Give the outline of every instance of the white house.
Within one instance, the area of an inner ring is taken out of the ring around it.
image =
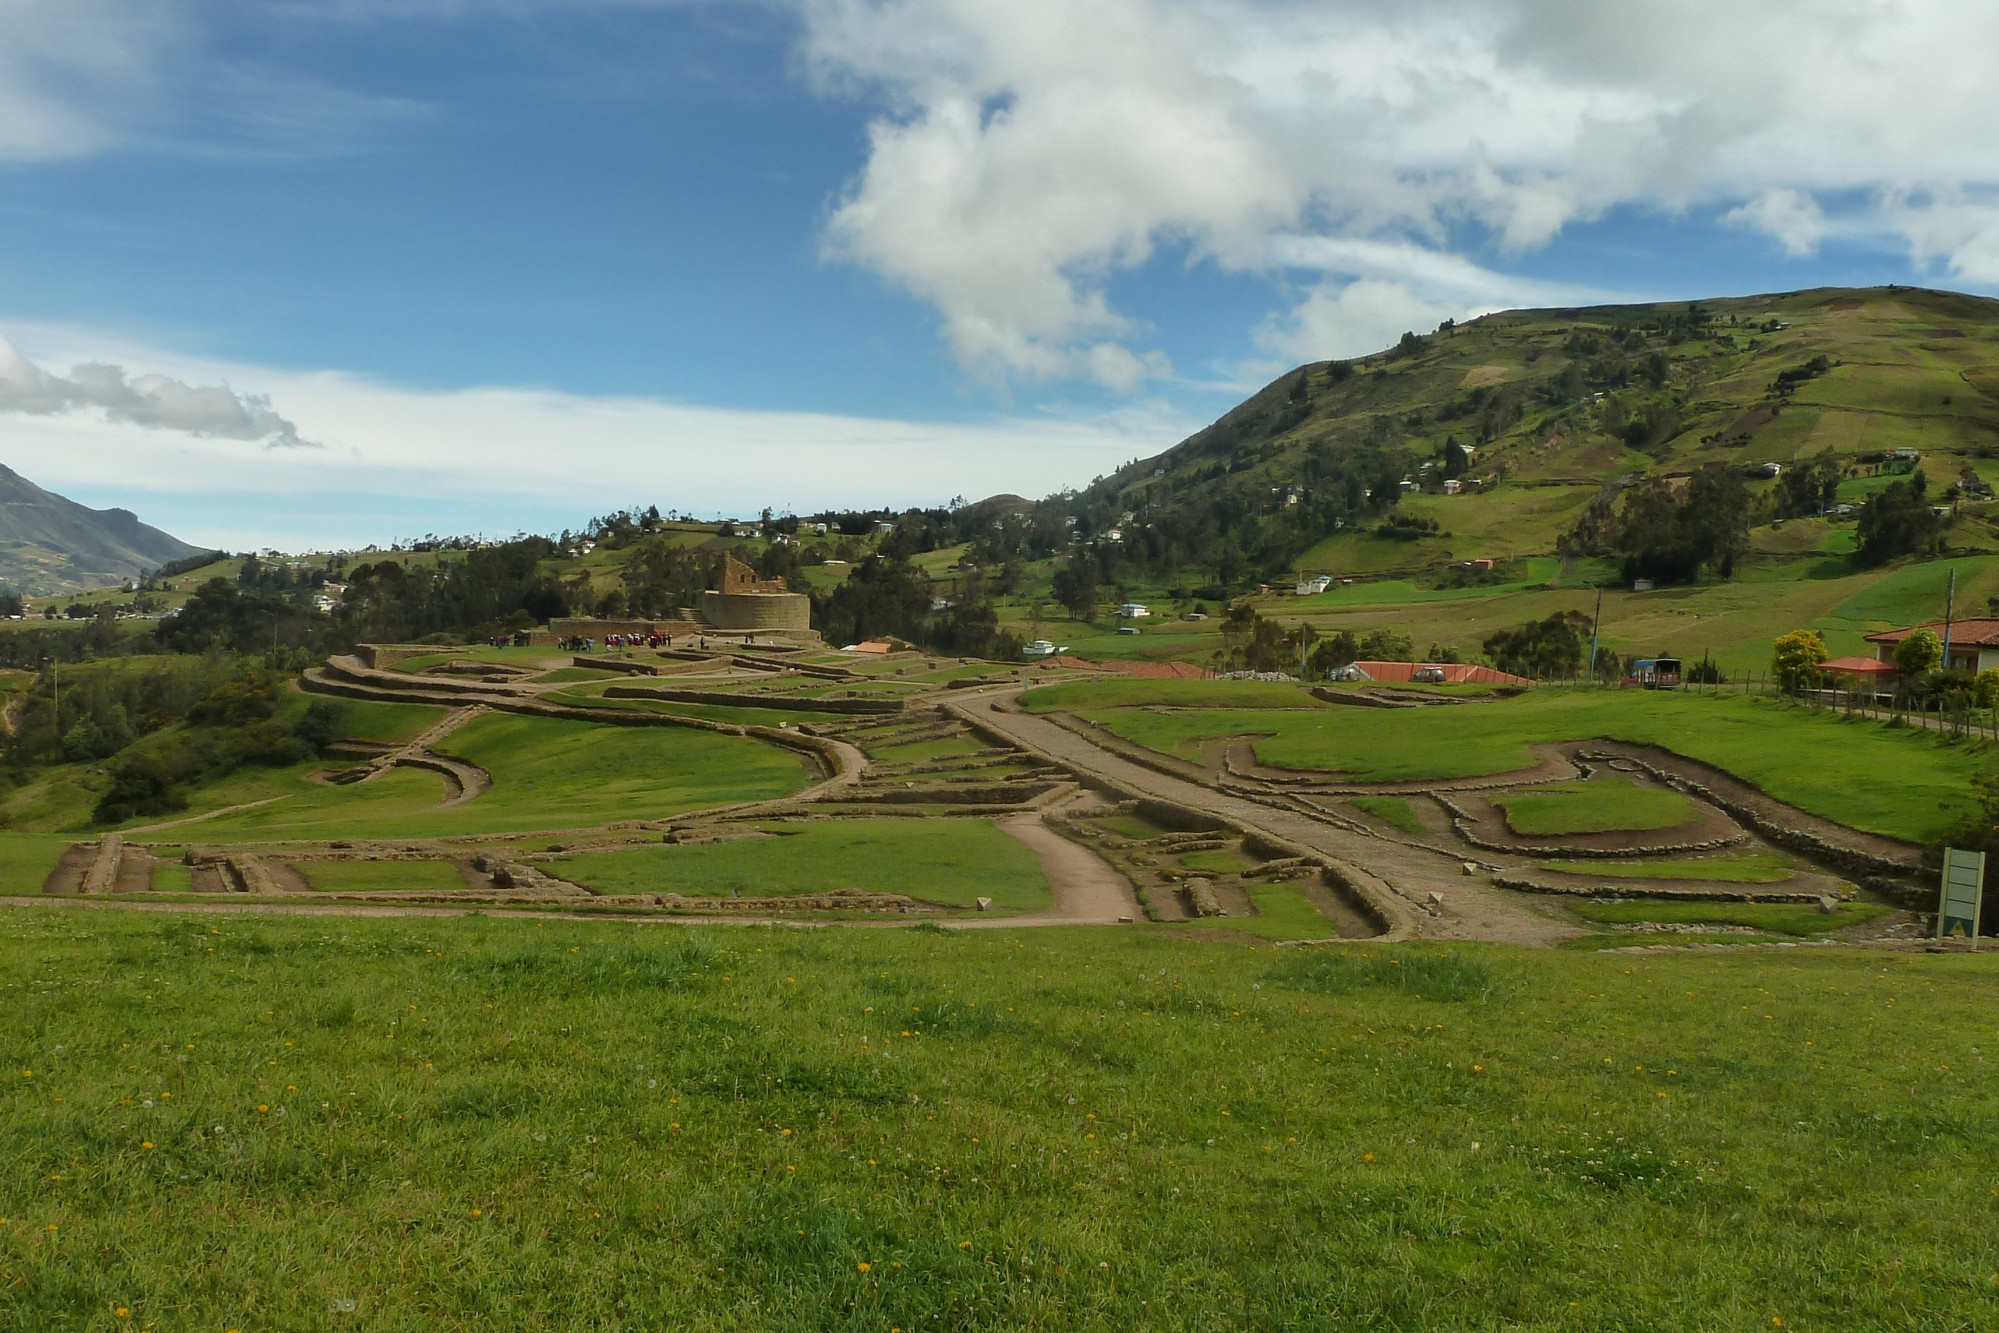
[[[1145,605],[1129,602],[1120,606],[1118,613],[1121,618],[1146,618],[1152,614]]]
[[[1320,575],[1298,581],[1295,590],[1295,596],[1309,596],[1325,592],[1331,586],[1332,580],[1331,576]]]

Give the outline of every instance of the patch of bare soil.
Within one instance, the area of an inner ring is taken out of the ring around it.
[[[964,921],[965,926],[999,925],[1110,924],[1137,920],[1141,914],[1131,883],[1124,875],[1092,851],[1048,829],[1039,813],[1027,812],[999,821],[998,828],[1036,853],[1055,899],[1053,907],[1029,915]]]
[[[42,893],[53,895],[71,895],[80,893],[91,867],[95,863],[98,852],[95,845],[78,843],[65,850],[42,887]]]

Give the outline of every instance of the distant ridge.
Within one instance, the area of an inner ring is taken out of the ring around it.
[[[26,594],[44,596],[102,586],[137,578],[167,562],[195,555],[199,549],[144,523],[125,509],[93,510],[36,485],[0,463],[0,582]]]

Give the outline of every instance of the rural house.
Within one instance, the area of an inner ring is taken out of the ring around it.
[[[1919,629],[1927,628],[1949,644],[1946,668],[1967,670],[1975,672],[1999,668],[1999,618],[1970,618],[1949,622],[1947,636],[1945,622],[1867,634],[1865,639],[1875,646],[1878,660],[1893,664],[1895,647]]]

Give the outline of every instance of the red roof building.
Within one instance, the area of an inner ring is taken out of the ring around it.
[[[1945,667],[1966,669],[1974,672],[1999,668],[1999,618],[1969,618],[1948,622],[1949,659]],[[1896,646],[1919,629],[1929,628],[1940,640],[1946,638],[1946,623],[1939,621],[1931,624],[1868,634],[1865,639],[1876,646],[1879,661],[1892,663]]]
[[[1358,661],[1351,665],[1362,676],[1376,683],[1417,683],[1417,673],[1441,672],[1444,680],[1432,683],[1532,686],[1536,681],[1479,664]]]

